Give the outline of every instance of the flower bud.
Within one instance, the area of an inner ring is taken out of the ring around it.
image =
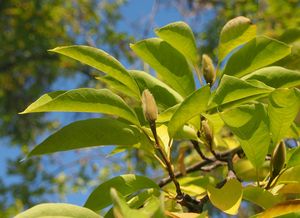
[[[285,145],[283,141],[281,141],[275,148],[272,155],[271,162],[271,177],[275,178],[280,172],[284,166],[285,162],[286,154],[286,149]]]
[[[158,113],[158,111],[157,106],[155,100],[153,96],[148,89],[147,89],[143,91],[142,96],[142,104],[143,112],[145,117],[149,122],[153,122],[157,119]]]
[[[210,145],[212,144],[213,140],[213,133],[209,125],[207,120],[202,120],[204,121],[201,121],[202,130],[204,134],[205,138]]]
[[[215,76],[215,71],[213,63],[211,59],[208,55],[204,54],[202,56],[202,71],[205,79],[207,83],[212,84],[214,83],[216,75]]]

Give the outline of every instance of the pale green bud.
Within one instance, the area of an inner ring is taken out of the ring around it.
[[[285,145],[283,141],[281,141],[275,148],[272,155],[271,162],[271,174],[274,179],[280,172],[284,166],[286,157],[286,149]]]
[[[213,140],[213,132],[207,120],[202,120],[201,122],[202,130],[206,139],[209,144],[212,144]]]
[[[208,55],[204,54],[202,56],[202,69],[203,75],[207,83],[212,84],[214,83],[216,76],[214,67],[213,63],[211,59]]]
[[[143,112],[145,117],[149,122],[153,122],[157,119],[158,113],[158,111],[156,103],[154,98],[150,91],[147,89],[143,91],[142,96],[142,104]]]

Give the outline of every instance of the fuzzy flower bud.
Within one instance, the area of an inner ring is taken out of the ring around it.
[[[211,59],[208,55],[204,54],[202,56],[202,71],[205,79],[207,83],[212,84],[214,83],[216,75],[215,76],[215,71],[213,63]]]
[[[158,114],[158,111],[156,103],[154,98],[150,91],[147,89],[143,91],[142,96],[142,106],[145,118],[150,122],[154,122],[157,118]]]
[[[283,141],[281,141],[276,147],[273,152],[271,160],[271,176],[274,178],[278,175],[284,166],[285,162],[286,154],[286,149],[285,145]]]
[[[206,139],[209,144],[212,144],[213,142],[213,133],[209,125],[207,120],[203,120],[202,122],[201,120],[202,130]]]

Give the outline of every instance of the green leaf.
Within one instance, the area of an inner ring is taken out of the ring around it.
[[[184,97],[192,93],[195,89],[193,74],[185,57],[178,51],[165,41],[158,38],[153,38],[149,39],[146,39],[130,45],[131,49],[143,60],[151,66],[157,73],[160,78],[167,84],[175,90]]]
[[[90,210],[86,208],[74,205],[62,203],[43,203],[45,204],[40,204],[29,209],[17,215],[15,218],[42,218],[46,217],[65,218],[83,218],[81,217],[88,218],[101,218],[101,216]]]
[[[290,168],[289,168],[284,171],[279,177],[277,181],[278,184],[291,184],[300,183],[300,166],[295,166]]]
[[[278,195],[276,196],[267,190],[264,189],[256,186],[248,186],[243,189],[243,199],[247,200],[263,208],[263,209],[267,209],[277,204],[281,201],[280,197]]]
[[[260,218],[278,217],[283,218],[294,218],[299,217],[300,211],[300,200],[296,199],[298,200],[289,200],[285,202],[278,204],[275,206],[265,211],[257,216]]]
[[[173,115],[180,105],[181,104],[177,104],[167,109],[158,115],[158,117],[156,121],[158,123],[162,123],[169,122]]]
[[[222,30],[220,35],[220,39],[218,51],[218,58],[220,63],[232,50],[238,46],[247,42],[256,37],[256,25],[251,24],[251,20],[245,17],[240,16],[233,19],[226,23]]]
[[[240,182],[235,179],[231,179],[226,182],[226,184],[220,189],[215,188],[212,186],[208,186],[207,191],[210,200],[213,205],[221,210],[226,213],[232,215],[236,215],[238,211],[242,198],[242,186]]]
[[[283,43],[273,39],[262,36],[258,36],[247,43],[241,48],[234,53],[229,59],[222,73],[225,74],[240,77],[244,76],[260,68],[264,67],[273,63],[285,57],[291,53],[291,48],[287,45]]]
[[[267,155],[270,142],[270,136],[268,124],[268,119],[266,110],[262,104],[256,104],[254,105],[248,105],[242,106],[220,113],[220,115],[225,123],[230,129],[237,137],[247,157],[251,162],[256,169],[262,166],[264,162],[266,154]]]
[[[247,75],[242,78],[242,79],[249,80],[256,80],[260,81],[269,86],[275,88],[287,88],[300,85],[300,72],[298,71],[291,70],[281,67],[275,66],[271,66],[273,67],[266,67],[253,72],[253,73]]]
[[[272,134],[272,139],[273,143],[272,146],[274,148],[281,139],[285,136],[297,115],[299,111],[300,103],[300,99],[294,89],[278,89],[273,91],[269,97],[268,113],[270,121],[270,130]]]
[[[232,76],[226,75],[225,74],[222,78],[220,83],[215,93],[215,94],[211,100],[209,105],[209,109],[212,109],[214,107],[227,104],[228,103],[237,101],[242,100],[252,99],[248,97],[256,96],[255,97],[259,96],[263,96],[263,95],[272,91],[273,91],[273,88],[267,86],[260,82],[256,81],[245,81],[241,79]]]
[[[95,146],[106,145],[133,145],[143,141],[146,136],[142,133],[136,128],[117,120],[109,119],[97,118],[95,119],[91,119],[79,121],[74,122],[66,126],[59,130],[55,133],[47,138],[30,152],[28,156],[47,154],[56,152]]]
[[[83,112],[104,113],[118,116],[127,120],[136,125],[140,125],[135,113],[120,97],[109,90],[105,89],[80,88],[68,91],[63,91],[45,94],[32,104],[24,111],[21,114],[37,112],[49,112],[53,111],[72,112]]]
[[[133,79],[129,74],[121,63],[113,57],[108,54],[102,50],[95,48],[87,46],[79,45],[75,45],[69,46],[58,47],[48,51],[57,53],[62,54],[69,57],[95,68],[102,72],[107,74],[119,81],[125,85],[134,92],[138,98],[139,96],[139,90],[137,85]]]
[[[177,22],[171,23],[163,27],[159,28],[155,30],[156,35],[167,42],[179,51],[189,60],[194,64],[198,64],[198,55],[195,38],[193,33],[191,29],[188,24],[178,21],[180,22]]]
[[[144,218],[148,218],[148,216],[142,212],[138,210],[134,209],[131,209],[127,204],[124,198],[124,197],[117,193],[117,191],[113,188],[110,189],[110,194],[114,205],[113,209],[114,217],[117,218],[130,218],[135,217]]]
[[[168,125],[168,129],[170,137],[173,137],[185,123],[197,115],[198,115],[205,111],[207,107],[208,100],[210,96],[210,90],[209,86],[205,86],[196,91],[189,96],[180,104],[178,108],[173,115]]]
[[[183,101],[183,97],[180,95],[173,89],[166,84],[147,73],[142,71],[132,70],[129,71],[129,72],[133,78],[134,78],[138,85],[140,89],[141,93],[146,89],[148,89],[154,97],[158,107],[161,109],[166,109],[175,105],[182,101]]]
[[[286,167],[288,168],[300,165],[300,147],[297,147],[290,157],[287,163],[287,166]]]
[[[125,85],[114,78],[108,75],[104,75],[106,76],[98,77],[94,77],[98,80],[106,84],[109,88],[109,89],[114,90],[118,92],[122,93],[130,97],[132,97],[136,99],[139,99],[134,92]]]
[[[87,200],[85,204],[85,207],[89,208],[95,211],[101,210],[102,209],[112,204],[112,202],[109,196],[110,196],[110,188],[115,188],[119,193],[125,197],[136,192],[141,190],[150,188],[159,189],[159,187],[155,182],[151,180],[146,177],[130,174],[126,174],[128,175],[123,175],[115,177],[103,183],[96,188],[90,195]]]

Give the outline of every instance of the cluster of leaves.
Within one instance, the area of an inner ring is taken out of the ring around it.
[[[296,146],[287,146],[283,140],[289,137],[297,146],[299,135],[299,124],[293,122],[300,108],[300,92],[295,86],[300,85],[300,72],[272,65],[291,54],[291,47],[280,41],[264,36],[256,36],[256,26],[246,17],[237,17],[227,23],[221,31],[218,49],[218,62],[215,68],[210,58],[204,54],[201,59],[197,51],[195,39],[190,27],[182,22],[172,23],[156,30],[157,38],[146,39],[130,45],[135,54],[152,67],[157,76],[146,72],[135,70],[128,70],[114,58],[102,50],[86,46],[73,46],[59,47],[49,51],[65,55],[104,72],[105,76],[96,78],[107,84],[110,89],[100,89],[84,88],[66,91],[58,91],[45,94],[27,108],[23,113],[60,111],[71,112],[85,112],[105,114],[105,117],[77,121],[64,127],[39,144],[29,153],[28,157],[94,146],[117,145],[113,153],[132,147],[143,151],[149,157],[159,162],[169,175],[157,183],[147,177],[130,174],[115,177],[98,186],[91,194],[83,207],[65,204],[44,204],[36,206],[18,215],[19,218],[57,215],[75,217],[101,217],[95,212],[104,211],[110,206],[104,217],[206,217],[210,204],[228,214],[237,214],[242,200],[258,205],[264,212],[255,216],[267,217],[283,215],[300,211],[300,204],[297,198],[299,191],[300,149]],[[126,101],[116,94],[116,91],[127,97]],[[178,158],[178,162],[175,170],[174,156]]]

